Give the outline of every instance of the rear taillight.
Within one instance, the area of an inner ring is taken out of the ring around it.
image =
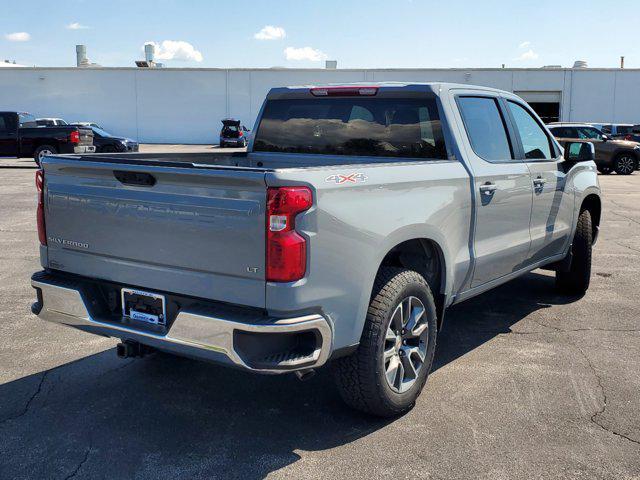
[[[274,282],[290,282],[298,280],[304,277],[306,270],[307,240],[295,231],[295,217],[300,213],[307,210],[312,206],[313,198],[311,190],[307,187],[286,187],[268,188],[267,195],[267,230],[266,253],[266,280]]]
[[[242,137],[243,136],[243,132],[241,131],[239,131],[238,137]]]
[[[624,140],[628,141],[632,141],[633,139],[634,138],[630,135],[626,135],[624,138]]]
[[[40,169],[36,171],[35,178],[35,182],[37,190],[37,227],[39,240],[41,245],[46,246],[47,244],[44,209],[44,171]]]
[[[70,142],[74,144],[78,144],[80,141],[80,136],[79,131],[73,131],[70,133],[69,140]]]

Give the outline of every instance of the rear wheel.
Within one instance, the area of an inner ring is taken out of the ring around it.
[[[334,365],[336,381],[342,397],[353,408],[379,416],[395,416],[406,412],[413,407],[426,381],[433,362],[437,334],[436,309],[432,293],[425,279],[415,271],[392,267],[382,267],[376,280],[359,346],[354,354],[337,360]]]
[[[585,293],[589,287],[590,283],[593,234],[592,229],[592,220],[589,210],[584,210],[580,213],[572,245],[572,258],[570,268],[568,272],[556,271],[556,285],[559,290],[565,293],[577,295]]]
[[[637,160],[633,154],[623,153],[618,156],[615,161],[614,165],[614,169],[617,174],[624,175],[630,175],[636,170],[637,166]]]
[[[41,160],[46,156],[52,155],[58,153],[56,148],[50,145],[42,145],[34,150],[34,159],[37,164],[40,165]]]

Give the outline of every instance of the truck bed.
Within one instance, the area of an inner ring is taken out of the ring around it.
[[[258,171],[271,171],[292,168],[305,168],[344,165],[347,158],[349,165],[376,164],[383,164],[391,162],[389,158],[379,157],[347,157],[336,155],[282,155],[275,153],[258,152],[210,153],[206,152],[202,153],[124,153],[77,155],[59,155],[55,157],[76,161],[131,165],[154,166],[161,166],[171,168],[215,168],[236,170],[241,169],[248,169]],[[391,163],[398,164],[398,159],[394,159]],[[411,162],[417,162],[414,158]]]

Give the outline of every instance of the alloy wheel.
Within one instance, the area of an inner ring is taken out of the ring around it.
[[[617,164],[618,168],[617,170],[624,174],[628,174],[633,172],[635,168],[635,159],[629,156],[623,156],[618,159]]]
[[[397,393],[403,393],[410,389],[419,377],[420,372],[424,366],[428,343],[428,321],[425,307],[421,300],[413,296],[408,296],[398,304],[393,313],[386,332],[383,355],[386,380],[390,388]]]
[[[46,150],[41,150],[38,154],[38,159],[41,160],[46,156],[52,155],[52,153],[50,150],[44,149]]]

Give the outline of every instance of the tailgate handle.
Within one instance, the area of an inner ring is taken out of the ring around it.
[[[116,179],[123,184],[128,185],[144,186],[149,187],[155,185],[156,181],[155,177],[150,174],[142,172],[120,171],[115,171],[113,172]]]

